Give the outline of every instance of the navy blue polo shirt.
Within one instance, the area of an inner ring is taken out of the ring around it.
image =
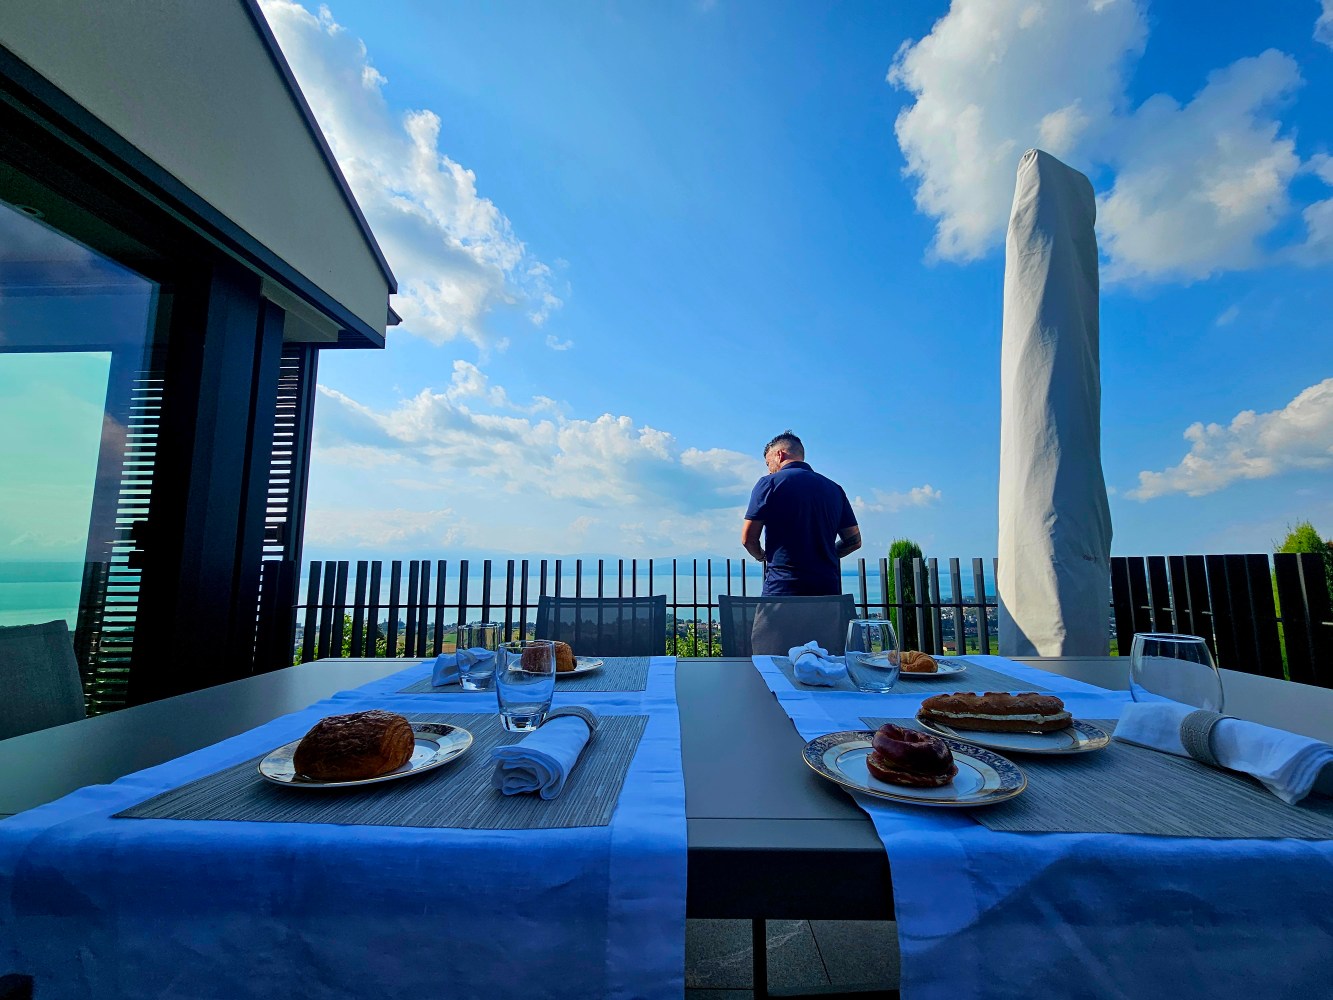
[[[762,595],[824,596],[840,594],[842,590],[836,536],[840,530],[857,526],[857,521],[844,491],[837,483],[817,473],[804,461],[789,462],[777,472],[759,479],[753,490],[744,518],[764,523],[764,547],[768,561]]]

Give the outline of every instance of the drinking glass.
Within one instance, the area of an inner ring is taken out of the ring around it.
[[[505,730],[512,732],[529,732],[540,726],[550,708],[555,686],[556,665],[554,642],[549,640],[521,640],[500,643],[498,654],[495,681],[500,720]]]
[[[1146,633],[1134,635],[1131,654],[1130,691],[1134,701],[1148,701],[1154,695],[1215,712],[1221,712],[1224,704],[1222,681],[1205,640],[1199,636],[1158,633]]]
[[[456,652],[460,684],[463,689],[469,691],[489,691],[494,681],[501,626],[495,623],[466,624],[458,630]]]
[[[880,693],[890,691],[898,680],[900,668],[898,639],[890,621],[884,619],[852,620],[848,626],[845,656],[845,661],[850,679],[860,691]]]

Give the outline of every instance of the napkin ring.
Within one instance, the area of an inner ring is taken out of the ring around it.
[[[1183,747],[1190,757],[1204,764],[1215,767],[1221,766],[1212,749],[1212,733],[1217,724],[1223,720],[1233,717],[1206,710],[1196,710],[1185,716],[1180,723],[1180,738]]]
[[[590,739],[597,729],[598,717],[594,711],[582,706],[564,706],[548,713],[543,723],[548,722],[555,718],[562,717],[572,717],[580,719],[588,726]]]

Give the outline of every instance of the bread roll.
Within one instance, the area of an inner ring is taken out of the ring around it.
[[[409,721],[399,714],[377,709],[349,714],[326,717],[318,722],[301,740],[293,756],[293,764],[297,773],[319,781],[352,781],[376,777],[395,771],[410,760],[415,746],[415,737]]]

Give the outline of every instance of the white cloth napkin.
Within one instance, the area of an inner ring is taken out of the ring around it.
[[[459,680],[459,672],[458,661],[459,655],[466,654],[478,662],[495,658],[495,652],[479,647],[464,649],[461,653],[443,653],[435,658],[432,673],[432,686],[437,687],[455,683]]]
[[[819,686],[832,686],[847,676],[845,664],[832,656],[814,640],[803,645],[789,649],[788,656],[792,663],[794,676],[800,683]]]
[[[1304,736],[1233,718],[1224,718],[1212,729],[1211,746],[1218,763],[1229,769],[1250,774],[1286,803],[1296,803],[1315,790],[1327,794],[1333,791],[1333,746]],[[1175,702],[1126,704],[1115,732],[1116,739],[1181,756],[1188,756],[1181,739],[1180,722],[1195,709]]]
[[[493,748],[492,758],[496,763],[492,776],[492,785],[506,795],[538,792],[543,799],[553,799],[560,795],[567,779],[596,728],[598,716],[590,708],[580,706],[559,709],[549,715],[541,727],[517,744]]]

